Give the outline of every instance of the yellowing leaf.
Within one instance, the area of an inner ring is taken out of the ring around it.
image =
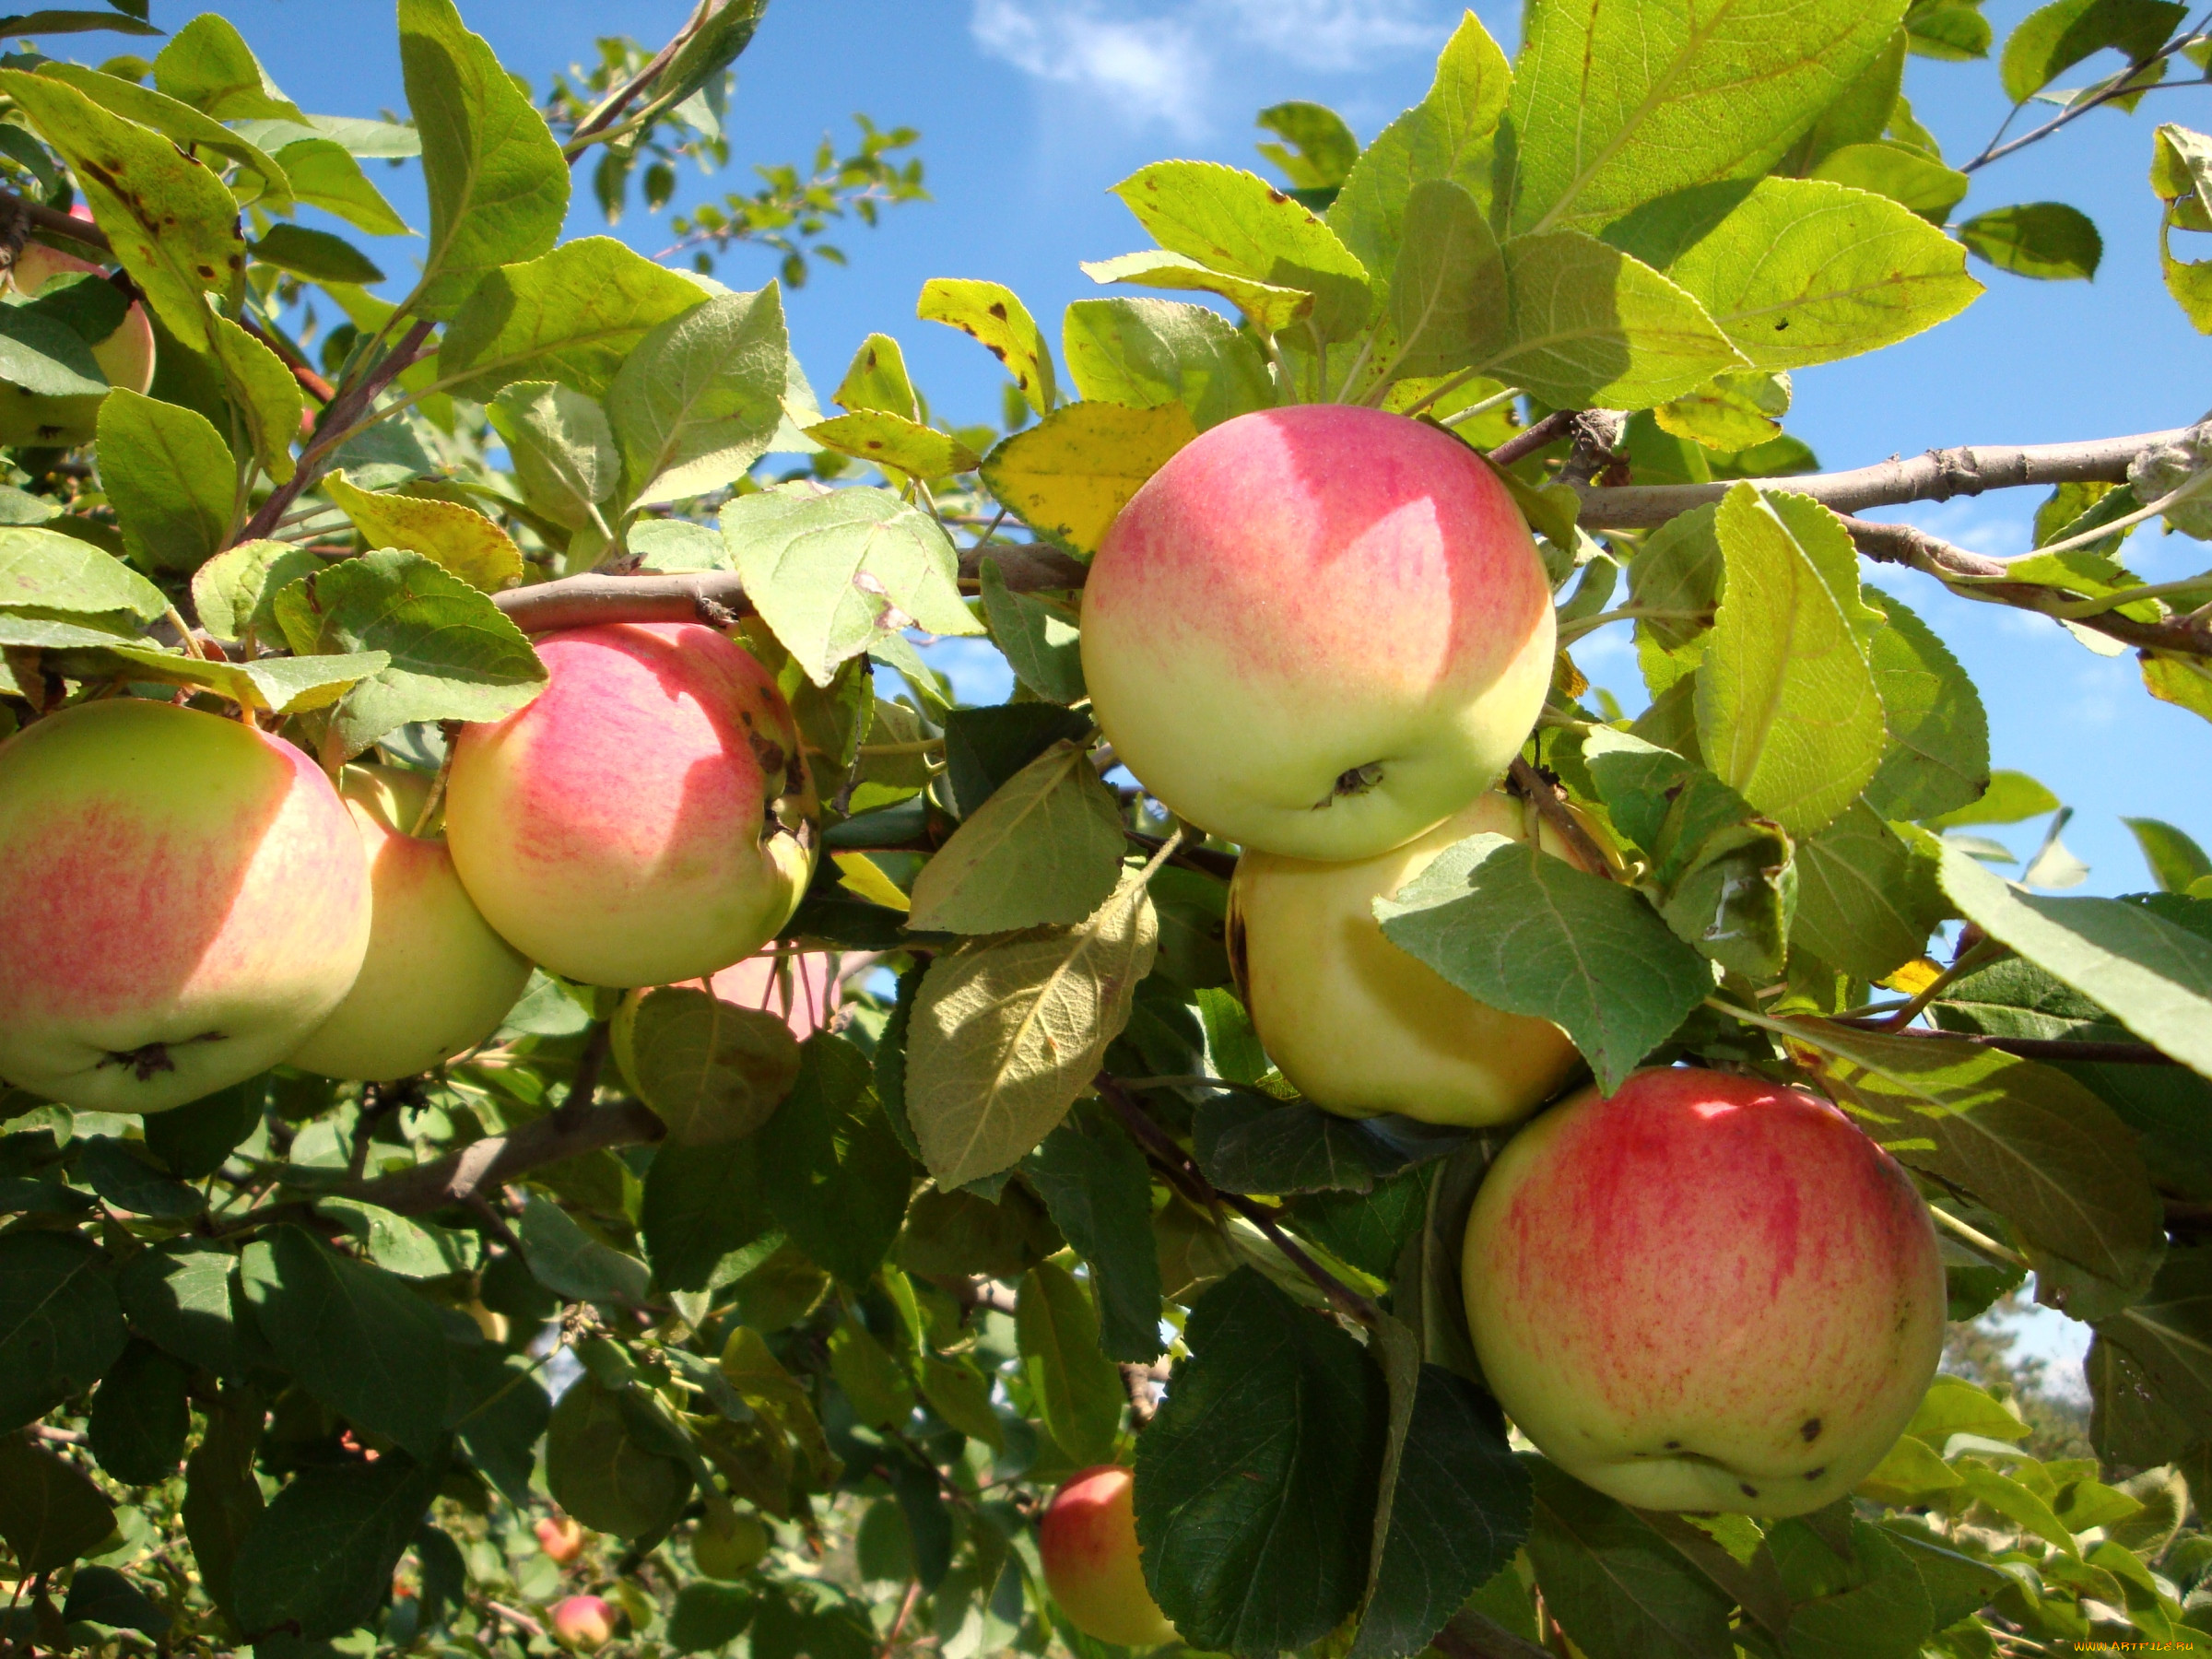
[[[976,338],[1007,368],[1027,400],[1040,416],[1050,414],[1058,399],[1050,350],[1030,314],[1012,290],[994,282],[936,277],[924,284],[916,312],[919,319],[942,322]]]
[[[847,888],[873,902],[903,912],[911,908],[911,900],[868,856],[863,853],[840,853],[832,854],[832,859]]]
[[[1095,552],[1108,527],[1145,481],[1197,434],[1190,415],[1179,402],[1142,409],[1087,401],[1065,407],[998,445],[983,462],[982,477],[994,495],[1037,532],[1083,554]]]
[[[868,409],[833,418],[805,429],[807,435],[831,450],[927,480],[975,470],[981,459],[957,437],[890,412]]]
[[[349,483],[341,472],[333,474],[320,485],[364,536],[371,549],[397,547],[417,552],[484,592],[495,592],[518,581],[523,573],[520,549],[494,522],[469,508],[441,500],[367,492]]]

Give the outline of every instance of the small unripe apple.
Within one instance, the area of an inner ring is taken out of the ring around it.
[[[566,1644],[587,1651],[596,1650],[614,1638],[616,1613],[612,1606],[600,1595],[582,1594],[565,1598],[553,1609],[553,1627],[557,1637]]]
[[[169,1109],[252,1077],[284,1059],[339,1005],[359,971],[371,929],[370,878],[358,831],[329,780],[301,750],[249,724],[165,703],[120,696],[78,705],[40,720],[0,745],[0,1077],[35,1093],[88,1110],[147,1113]]]
[[[1479,1188],[1465,1237],[1463,1275],[1470,1329],[1485,1376],[1509,1416],[1547,1456],[1586,1484],[1636,1507],[1784,1516],[1813,1511],[1848,1493],[1892,1447],[1919,1404],[1942,1352],[1946,1281],[1928,1210],[1900,1166],[1834,1108],[1805,1092],[1742,1076],[1674,1067],[1636,1072],[1609,1099],[1589,1089],[1541,1116],[1508,1143]]]
[[[1480,1127],[1513,1122],[1557,1091],[1580,1059],[1566,1034],[1547,1020],[1504,1013],[1475,1000],[1386,938],[1371,910],[1373,900],[1399,890],[1455,842],[1486,831],[1527,841],[1524,804],[1492,790],[1423,836],[1373,858],[1331,864],[1246,851],[1230,885],[1228,936],[1232,962],[1258,1036],[1287,1078],[1317,1105],[1350,1117],[1392,1112],[1429,1123]],[[1568,855],[1548,830],[1540,843],[1548,853]]]
[[[1370,857],[1420,835],[1495,782],[1530,732],[1552,675],[1556,627],[1547,575],[1530,533],[1505,487],[1477,454],[1450,434],[1397,415],[1331,403],[1253,412],[1216,426],[1177,453],[1135,494],[1105,535],[1082,594],[1081,657],[1097,719],[1118,757],[1153,795],[1183,818],[1247,848],[1322,861]]]
[[[17,385],[0,385],[0,445],[69,446],[90,441],[95,437],[98,413],[105,394],[62,396],[39,395]],[[151,387],[155,367],[156,344],[152,325],[142,301],[133,301],[116,328],[90,348],[92,357],[110,384],[143,394]],[[17,291],[32,298],[58,276],[86,274],[105,279],[104,267],[32,241],[17,255],[11,276]]]
[[[745,1512],[729,1512],[719,1524],[712,1511],[701,1520],[692,1537],[692,1555],[697,1571],[708,1577],[724,1581],[738,1579],[765,1558],[772,1539],[766,1526],[756,1515]]]
[[[496,1030],[528,982],[531,964],[486,923],[462,887],[443,841],[410,833],[428,797],[431,781],[422,773],[380,765],[353,765],[343,771],[338,785],[360,835],[371,878],[372,917],[369,948],[354,986],[334,1012],[288,1059],[291,1065],[334,1077],[387,1081],[420,1073],[477,1044]]]
[[[1119,1465],[1099,1465],[1077,1472],[1059,1488],[1040,1522],[1040,1556],[1048,1589],[1069,1623],[1093,1639],[1128,1647],[1152,1646],[1176,1640],[1177,1632],[1152,1598],[1144,1578],[1135,1525],[1132,1472]]]
[[[548,1516],[538,1520],[534,1529],[544,1554],[558,1564],[565,1566],[577,1559],[582,1550],[586,1535],[582,1527],[573,1518],[566,1516]]]
[[[568,979],[616,988],[655,985],[705,978],[759,949],[789,919],[810,877],[816,844],[815,800],[794,718],[767,669],[725,635],[700,624],[618,624],[553,632],[535,642],[550,680],[534,702],[499,723],[467,726],[459,736],[448,788],[446,839],[463,884],[492,927],[534,961]]]

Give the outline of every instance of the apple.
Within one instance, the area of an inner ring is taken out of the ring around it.
[[[458,739],[447,792],[446,839],[463,885],[495,931],[547,971],[588,984],[629,988],[705,978],[759,949],[789,920],[811,876],[817,842],[814,798],[794,717],[767,669],[725,635],[700,624],[617,624],[555,631],[535,641],[550,679],[535,701],[496,724],[465,726]]]
[[[373,904],[369,949],[355,984],[330,1017],[288,1058],[295,1067],[334,1077],[387,1081],[421,1073],[477,1044],[495,1030],[527,982],[532,966],[486,923],[462,887],[443,841],[411,834],[431,786],[426,775],[391,766],[359,764],[346,768],[337,785],[359,832],[369,867]]]
[[[1579,1064],[1579,1053],[1560,1029],[1543,1019],[1507,1014],[1479,1003],[1385,938],[1371,905],[1409,882],[1449,846],[1485,831],[1527,841],[1524,805],[1491,790],[1423,836],[1371,859],[1328,863],[1246,851],[1230,883],[1228,936],[1232,965],[1255,1028],[1271,1058],[1304,1096],[1333,1112],[1359,1118],[1390,1112],[1428,1123],[1482,1127],[1517,1121],[1559,1089]],[[1569,855],[1548,830],[1541,841],[1547,853]]]
[[[581,1524],[569,1516],[548,1516],[539,1520],[533,1528],[544,1554],[559,1565],[565,1566],[576,1559],[582,1551],[586,1535]]]
[[[1611,1098],[1587,1089],[1536,1119],[1507,1145],[1479,1188],[1465,1236],[1463,1275],[1471,1335],[1486,1378],[1509,1416],[1546,1455],[1584,1483],[1638,1508],[1790,1516],[1842,1498],[1880,1461],[1907,1426],[1935,1372],[1945,1335],[1946,1282],[1928,1211],[1904,1171],[1834,1108],[1805,1092],[1745,1076],[1673,1067],[1635,1072]]]
[[[1181,450],[1140,488],[1111,526],[1091,565],[1081,604],[1081,659],[1096,717],[1117,756],[1157,799],[1191,823],[1250,849],[1321,861],[1366,858],[1414,839],[1495,783],[1529,734],[1554,670],[1555,625],[1546,569],[1506,488],[1477,454],[1450,434],[1399,415],[1323,403],[1250,413],[1214,427]]]
[[[719,1525],[711,1508],[693,1535],[691,1547],[695,1568],[706,1577],[726,1581],[739,1579],[766,1556],[771,1541],[768,1527],[754,1514],[732,1512],[725,1514]]]
[[[162,1112],[252,1077],[286,1058],[342,1001],[361,966],[371,930],[370,877],[359,833],[330,781],[302,751],[249,724],[161,702],[118,697],[76,705],[36,722],[0,746],[0,1078],[87,1111]]]
[[[15,385],[0,385],[0,445],[65,447],[90,441],[96,436],[97,414],[105,394],[44,397]],[[118,327],[90,349],[94,359],[109,383],[143,394],[149,390],[154,376],[156,346],[152,324],[142,301],[133,301]],[[105,278],[105,267],[31,241],[17,256],[11,276],[17,291],[34,298],[47,283],[63,275],[88,274]]]
[[[825,1027],[824,1006],[832,992],[835,978],[830,952],[808,952],[785,955],[751,956],[712,975],[709,985],[713,995],[724,1003],[781,1015],[795,1038],[802,1041]]]
[[[1040,1555],[1048,1589],[1070,1625],[1096,1640],[1128,1647],[1152,1646],[1176,1640],[1178,1633],[1152,1598],[1143,1574],[1134,1517],[1132,1472],[1119,1465],[1097,1465],[1078,1472],[1059,1487],[1040,1522]]]
[[[588,1651],[599,1648],[614,1638],[616,1611],[608,1602],[597,1595],[580,1594],[565,1598],[553,1608],[552,1619],[555,1635],[565,1644]]]

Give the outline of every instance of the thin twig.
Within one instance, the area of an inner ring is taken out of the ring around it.
[[[594,1102],[600,1075],[611,1045],[611,1021],[600,1020],[594,1024],[577,1062],[571,1083],[554,1116],[573,1122],[586,1113]]]
[[[1518,755],[1507,769],[1511,786],[1534,804],[1548,827],[1565,842],[1584,872],[1611,880],[1614,873],[1603,851],[1570,810],[1562,794],[1535,766]]]
[[[447,1157],[343,1188],[344,1194],[398,1214],[419,1215],[469,1201],[477,1193],[495,1191],[530,1171],[594,1150],[656,1142],[665,1136],[665,1125],[641,1103],[627,1101],[585,1111],[564,1122],[557,1111],[502,1135],[487,1136]]]
[[[1569,435],[1579,410],[1561,410],[1551,413],[1488,453],[1488,457],[1494,465],[1506,467]],[[1583,521],[1587,522],[1587,507]]]

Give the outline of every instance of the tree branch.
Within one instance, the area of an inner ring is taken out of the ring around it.
[[[1488,453],[1488,457],[1493,465],[1504,468],[1569,435],[1579,411],[1561,410],[1551,413]]]
[[[2179,442],[2190,429],[2176,429],[2067,443],[2006,446],[1963,446],[1840,472],[1759,481],[1768,487],[1807,495],[1840,512],[1850,513],[1875,507],[1976,496],[1991,489],[2087,481],[2124,482],[2130,463],[2145,449]],[[1694,508],[1720,501],[1733,484],[1720,483],[1584,488],[1579,523],[1587,529],[1653,527]]]
[[[494,601],[524,632],[540,633],[573,627],[616,622],[677,622],[706,619],[701,606],[720,606],[732,619],[753,614],[740,577],[735,571],[709,571],[674,574],[619,575],[592,572],[495,594]],[[998,546],[961,549],[960,572],[963,582],[976,582],[984,556],[995,560],[1009,590],[1030,592],[1080,588],[1087,568],[1072,557],[1047,547]]]
[[[93,222],[31,200],[11,191],[0,190],[0,200],[32,227],[43,232],[70,240],[106,254],[112,255],[111,238]]]
[[[557,1111],[507,1134],[486,1137],[448,1157],[345,1187],[344,1194],[402,1215],[421,1215],[467,1201],[478,1193],[492,1192],[534,1169],[594,1150],[659,1141],[666,1132],[662,1121],[641,1103],[627,1102],[582,1111],[564,1122]]]

